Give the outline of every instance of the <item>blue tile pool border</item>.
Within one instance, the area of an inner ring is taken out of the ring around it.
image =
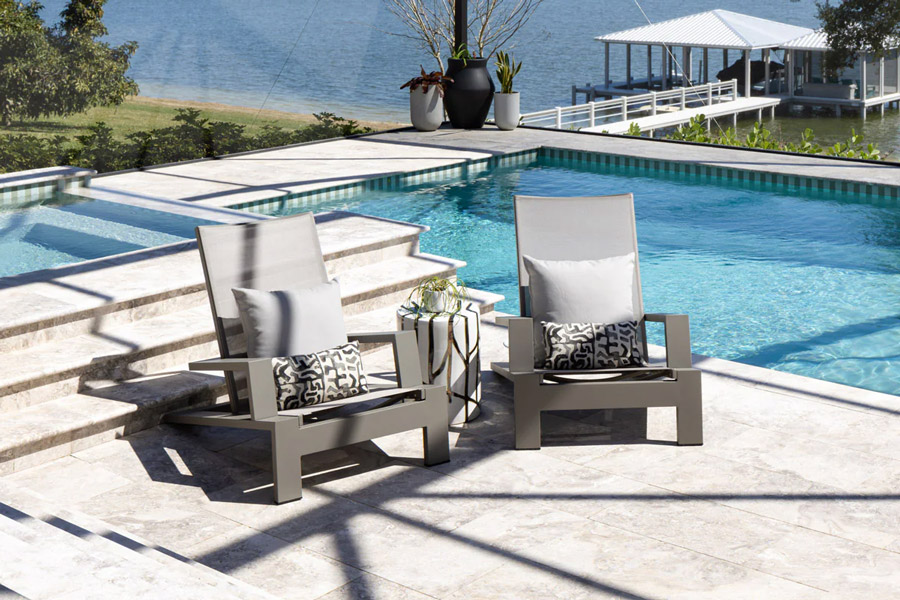
[[[561,162],[559,166],[576,165],[598,165],[635,170],[636,174],[678,176],[687,178],[691,181],[723,183],[756,189],[767,186],[822,193],[849,194],[879,203],[887,202],[894,206],[900,202],[900,186],[842,180],[791,174],[783,174],[718,166],[544,146],[539,148],[499,155],[415,171],[370,178],[355,182],[282,195],[272,198],[236,204],[228,207],[257,214],[283,214],[303,209],[314,210],[320,202],[350,199],[362,192],[398,190],[409,186],[448,181],[464,177],[471,177],[498,167],[514,167],[533,164],[542,158]]]
[[[75,188],[86,187],[90,185],[91,175],[85,175],[62,179],[47,180],[30,183],[23,183],[19,185],[9,185],[0,187],[0,209],[13,209],[26,208],[42,202],[53,197],[56,193]]]

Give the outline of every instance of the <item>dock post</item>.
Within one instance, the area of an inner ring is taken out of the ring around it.
[[[734,128],[736,129],[737,125],[738,117],[738,113],[735,111],[732,115],[732,123]]]
[[[590,127],[595,127],[595,113],[596,111],[594,102],[590,102],[589,105],[589,117]]]
[[[657,113],[657,92],[654,91],[650,92],[651,100],[651,116],[655,116]]]
[[[787,81],[787,93],[791,98],[794,94],[795,76],[795,70],[794,50],[788,50],[785,59],[785,70]]]
[[[573,84],[571,90],[571,103],[573,106],[577,104],[577,86]]]
[[[763,111],[761,107],[757,112],[757,121],[761,123],[762,121],[763,115]]]
[[[555,107],[556,113],[556,128],[561,130],[562,126],[562,112],[561,107]]]
[[[880,97],[884,95],[884,89],[885,75],[884,71],[885,63],[884,56],[879,57],[879,82],[878,93]]]
[[[867,120],[866,119],[867,113],[867,108],[864,103],[860,105],[860,116],[863,121]]]
[[[609,53],[610,49],[610,45],[607,41],[604,44],[604,87],[609,89],[610,79],[610,58]]]
[[[867,55],[864,51],[859,54],[860,66],[860,78],[861,78],[859,91],[860,93],[860,100],[864,103],[867,97],[867,72],[866,63]]]
[[[667,46],[663,45],[661,48],[661,90],[664,91],[667,89],[668,74],[667,70],[668,50]]]
[[[631,64],[632,62],[631,48],[631,44],[626,44],[626,87],[628,89],[632,89],[632,68]]]
[[[770,90],[770,83],[769,83],[771,71],[770,62],[770,50],[768,49],[763,50],[764,54],[764,95],[768,97]]]
[[[628,118],[628,109],[627,105],[628,101],[628,96],[622,96],[621,99],[622,121],[626,121]]]
[[[880,116],[883,117],[884,117],[885,113],[885,103],[881,103],[880,106]]]
[[[750,50],[743,50],[744,70],[744,97],[751,98],[751,73]]]
[[[772,105],[770,108],[770,119],[774,120],[775,119],[776,105]]]
[[[686,88],[682,87],[680,91],[681,93],[681,108],[682,110],[686,109]]]
[[[708,117],[706,119],[706,124],[707,132],[710,133],[711,133],[711,127],[712,119]]]
[[[708,63],[709,59],[709,55],[708,48],[704,46],[702,55],[703,67],[703,79],[704,83],[709,83],[709,67]]]
[[[712,83],[708,82],[706,84],[707,91],[706,92],[707,100],[707,104],[712,107],[713,101],[713,88]]]
[[[652,45],[647,44],[647,90],[648,92],[652,91]],[[897,62],[900,64],[900,61]],[[900,81],[900,79],[897,80]]]
[[[837,104],[836,107],[836,117],[839,118],[842,116],[842,106],[839,104]]]
[[[900,92],[900,50],[896,51],[895,52],[896,76],[896,81],[895,92]],[[900,109],[900,100],[897,103],[897,108]]]

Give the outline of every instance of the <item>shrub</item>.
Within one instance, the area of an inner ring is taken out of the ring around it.
[[[30,135],[18,134],[3,136],[0,140],[0,172],[8,172],[56,166],[65,163],[66,153],[64,146],[67,140],[62,135],[51,138],[46,138]]]
[[[76,136],[74,140],[63,137],[45,138],[29,135],[0,135],[0,173],[66,164],[96,169],[99,173],[230,154],[369,132],[370,128],[360,127],[356,121],[342,118],[328,112],[316,114],[314,123],[297,129],[286,129],[268,125],[255,134],[246,134],[244,125],[221,121],[208,121],[197,109],[178,109],[174,125],[130,134],[123,140],[116,139],[111,128],[102,122],[90,126],[87,134]]]
[[[802,133],[799,142],[787,142],[773,138],[771,133],[762,122],[756,122],[743,141],[738,138],[734,129],[730,127],[717,135],[708,132],[705,123],[706,119],[704,115],[697,115],[688,124],[680,126],[672,133],[666,136],[667,139],[740,147],[777,150],[807,154],[822,154],[830,156],[875,160],[883,160],[884,156],[874,144],[864,144],[863,136],[852,129],[849,138],[844,142],[823,148],[816,142],[814,132],[808,128]]]

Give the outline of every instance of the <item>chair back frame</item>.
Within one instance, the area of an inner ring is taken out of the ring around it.
[[[524,266],[523,255],[545,260],[589,260],[602,259],[634,253],[633,303],[635,318],[639,323],[640,334],[646,355],[646,329],[642,296],[633,193],[616,195],[579,197],[555,197],[515,196],[514,201],[520,310],[520,316],[532,317],[527,271]]]
[[[238,307],[231,290],[235,288],[246,288],[270,291],[310,286],[329,281],[314,220],[312,213],[302,213],[297,215],[247,223],[200,226],[195,229],[221,359],[246,357],[246,338],[240,321]],[[226,383],[232,410],[235,414],[247,412],[248,408],[244,382],[229,371],[226,375]]]

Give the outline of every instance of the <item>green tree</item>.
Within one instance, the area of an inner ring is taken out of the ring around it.
[[[125,74],[137,47],[136,41],[113,47],[99,39],[108,32],[102,22],[104,0],[71,0],[61,14],[62,21],[54,27],[47,27],[38,13],[42,7],[37,1],[0,0],[0,124],[9,125],[13,118],[35,118],[47,115],[70,115],[94,106],[119,104],[138,91],[137,84]]]
[[[825,4],[817,2],[818,16],[828,40],[831,51],[826,54],[825,61],[826,70],[836,72],[855,63],[861,51],[871,51],[877,56],[882,56],[889,45],[900,37],[900,0],[845,0],[835,5],[826,0]]]

